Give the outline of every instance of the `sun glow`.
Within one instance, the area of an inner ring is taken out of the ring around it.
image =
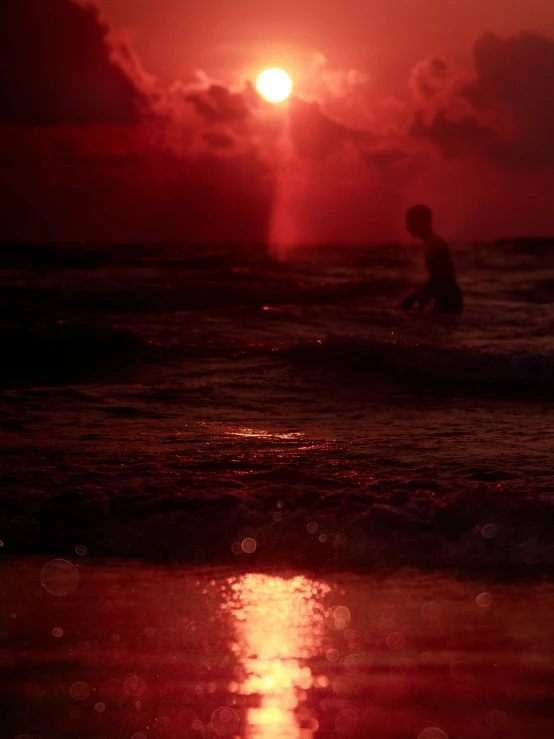
[[[277,103],[282,102],[288,98],[291,94],[293,85],[290,77],[285,71],[278,68],[270,68],[262,72],[257,79],[256,88],[259,93],[269,101],[273,103]]]

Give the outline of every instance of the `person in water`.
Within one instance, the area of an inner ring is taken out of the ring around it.
[[[419,299],[419,309],[424,310],[431,299],[434,299],[435,311],[454,314],[460,314],[463,310],[463,300],[462,293],[456,279],[455,271],[447,244],[435,234],[432,228],[432,212],[426,205],[417,205],[409,209],[406,216],[406,228],[413,238],[419,238],[425,245],[424,259],[429,272],[429,280],[418,290],[406,298],[400,306],[402,310],[409,310]]]

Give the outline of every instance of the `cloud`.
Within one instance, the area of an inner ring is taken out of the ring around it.
[[[498,160],[516,166],[551,166],[554,161],[554,42],[536,34],[526,33],[517,37],[505,39],[487,33],[477,41],[474,48],[476,80],[465,88],[464,93],[478,111],[494,111],[507,129],[503,138],[505,143],[496,150]]]
[[[307,160],[322,160],[349,142],[358,147],[374,143],[376,138],[370,131],[352,128],[330,118],[322,111],[319,103],[306,101],[297,98],[292,100],[290,110],[290,134],[292,142],[298,155]]]
[[[444,59],[437,57],[431,57],[416,64],[412,70],[410,77],[410,87],[416,98],[427,100],[433,98],[447,90],[452,76],[450,64]]]
[[[435,113],[429,123],[425,122],[423,113],[417,111],[409,131],[410,135],[415,138],[425,138],[435,143],[446,158],[461,157],[473,151],[487,146],[490,142],[495,140],[497,135],[494,129],[485,127],[473,116],[466,116],[457,121],[448,117],[447,109],[442,108]]]
[[[254,153],[229,154],[222,156],[208,151],[195,157],[177,157],[167,149],[145,146],[141,139],[142,131],[136,130],[136,140],[121,131],[103,131],[94,152],[88,152],[90,129],[81,128],[82,140],[69,131],[67,151],[56,139],[61,133],[47,127],[37,139],[38,130],[17,130],[11,138],[18,150],[35,149],[23,167],[21,155],[9,166],[2,162],[7,184],[1,190],[5,216],[0,223],[0,239],[4,241],[113,243],[191,242],[196,243],[264,243],[273,193],[272,172],[262,164]]]
[[[0,66],[4,72],[0,78],[0,122],[32,126],[110,122],[133,123],[139,119],[141,105],[145,103],[144,95],[116,62],[114,52],[108,42],[108,27],[100,21],[98,10],[89,5],[81,6],[67,0],[2,0],[0,7]]]
[[[382,147],[372,151],[362,150],[360,154],[363,161],[368,165],[381,170],[387,170],[401,162],[405,162],[408,157],[407,152],[395,147]]]
[[[227,134],[221,133],[213,133],[207,132],[202,134],[205,141],[209,144],[215,149],[232,149],[235,143],[235,139],[231,136]]]
[[[5,73],[0,81],[0,165],[4,171],[0,189],[4,215],[0,223],[0,241],[263,242],[270,237],[287,242],[363,241],[401,237],[404,209],[414,202],[428,201],[442,211],[441,222],[467,236],[495,232],[501,210],[520,230],[551,222],[542,212],[554,178],[552,137],[554,109],[548,94],[554,73],[551,42],[531,35],[505,40],[486,35],[476,43],[474,76],[446,60],[432,55],[415,66],[408,81],[414,97],[401,102],[388,91],[385,100],[375,99],[368,74],[353,70],[335,70],[319,57],[309,85],[283,106],[273,106],[260,97],[250,82],[235,89],[199,73],[195,85],[176,83],[166,88],[143,71],[130,46],[122,46],[98,10],[75,0],[5,0],[0,6],[0,57]],[[465,191],[463,203],[452,194]],[[525,199],[517,194],[525,182]]]
[[[462,157],[472,152],[481,155],[497,166],[520,169],[552,167],[554,161],[554,42],[535,34],[526,33],[514,38],[503,39],[491,33],[479,37],[474,46],[475,76],[470,82],[462,75],[456,76],[447,62],[433,58],[416,65],[411,76],[411,85],[422,105],[415,113],[409,132],[412,137],[429,139],[437,145],[445,157]]]
[[[467,87],[466,94],[479,108],[499,107],[512,112],[531,126],[540,126],[552,122],[554,114],[554,105],[550,105],[554,83],[554,42],[536,34],[526,33],[517,37],[504,39],[492,34],[485,34],[475,43],[474,50],[475,67],[477,75],[473,84]]]
[[[257,105],[259,101],[258,96],[251,84],[247,84],[244,90],[234,93],[221,84],[210,84],[207,88],[185,93],[185,99],[192,104],[199,115],[209,123],[236,122],[245,121],[251,114],[251,109]]]
[[[0,60],[5,73],[0,80],[0,162],[4,175],[0,193],[6,214],[0,223],[0,241],[153,241],[264,242],[272,194],[272,173],[258,155],[247,127],[258,96],[248,84],[240,93],[209,81],[176,91],[159,89],[155,80],[144,75],[130,48],[117,45],[112,32],[95,7],[68,0],[5,0],[0,7]],[[242,136],[242,146],[237,146],[238,130]]]

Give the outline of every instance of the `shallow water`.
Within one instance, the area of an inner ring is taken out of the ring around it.
[[[284,562],[290,567],[325,569],[417,565],[463,568],[550,568],[554,565],[553,308],[554,262],[550,244],[519,243],[452,246],[467,309],[460,318],[397,311],[395,305],[425,277],[419,248],[398,245],[298,250],[274,259],[263,248],[97,247],[5,247],[0,250],[0,306],[3,312],[0,411],[0,535],[9,554],[47,553],[67,555],[83,542],[94,556],[131,556],[165,562],[237,564],[233,546],[248,536],[257,540],[257,560]]]
[[[490,739],[494,737],[544,739],[554,731],[552,640],[554,593],[551,583],[503,584],[490,580],[459,580],[405,569],[384,577],[343,572],[323,577],[283,572],[150,566],[127,562],[92,563],[82,547],[71,561],[17,560],[1,567],[1,606],[4,640],[2,656],[3,737],[89,737],[149,739],[229,736],[247,738],[347,736],[428,739]]]

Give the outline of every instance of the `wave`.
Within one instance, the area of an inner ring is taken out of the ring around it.
[[[545,254],[550,255],[554,252],[554,238],[550,237],[516,237],[512,238],[501,239],[495,242],[500,247],[513,249],[513,252],[534,255],[541,255]]]
[[[400,244],[374,243],[362,246],[345,245],[296,246],[285,252],[284,259],[275,257],[271,248],[263,244],[228,245],[160,244],[122,244],[102,245],[68,244],[0,244],[0,268],[25,268],[31,270],[67,269],[86,270],[109,266],[118,267],[148,267],[156,264],[159,268],[177,266],[181,269],[200,270],[211,270],[215,268],[245,266],[289,269],[300,264],[343,264],[347,262],[359,268],[370,267],[379,264],[386,267],[402,265],[405,261],[405,247]]]
[[[340,371],[361,372],[412,387],[440,392],[440,390],[481,391],[491,397],[499,395],[530,397],[534,396],[547,397],[554,395],[554,350],[500,351],[467,347],[447,347],[421,343],[417,344],[346,337],[329,336],[324,340],[299,343],[279,350],[275,354],[301,364],[318,362]]]
[[[11,315],[21,317],[45,310],[50,315],[73,315],[87,313],[101,314],[150,313],[165,313],[235,307],[254,307],[292,305],[332,305],[361,298],[390,294],[396,287],[392,279],[350,280],[337,284],[317,282],[312,279],[296,280],[266,276],[247,275],[239,276],[230,274],[201,281],[172,279],[171,284],[163,285],[138,284],[127,287],[96,288],[93,281],[82,288],[64,289],[14,285],[0,286],[0,306]]]
[[[247,567],[275,566],[307,569],[373,569],[409,566],[471,570],[486,568],[504,572],[524,568],[536,574],[554,569],[554,502],[549,498],[495,484],[484,484],[454,492],[428,489],[430,481],[416,480],[402,488],[353,490],[345,487],[338,495],[312,488],[286,490],[282,484],[278,497],[243,491],[207,495],[197,492],[193,498],[160,491],[159,496],[110,492],[94,487],[78,495],[68,490],[27,499],[13,498],[4,501],[2,518],[10,522],[6,553],[70,555],[77,541],[86,543],[90,556],[139,558],[152,561],[186,564],[237,564]],[[247,555],[241,545],[246,538],[255,540],[255,552],[250,541]]]
[[[5,388],[32,385],[70,384],[111,379],[122,374],[139,360],[157,359],[169,350],[142,340],[134,332],[113,326],[60,321],[38,325],[0,326],[0,341],[3,351],[3,361],[0,366],[0,386]]]

